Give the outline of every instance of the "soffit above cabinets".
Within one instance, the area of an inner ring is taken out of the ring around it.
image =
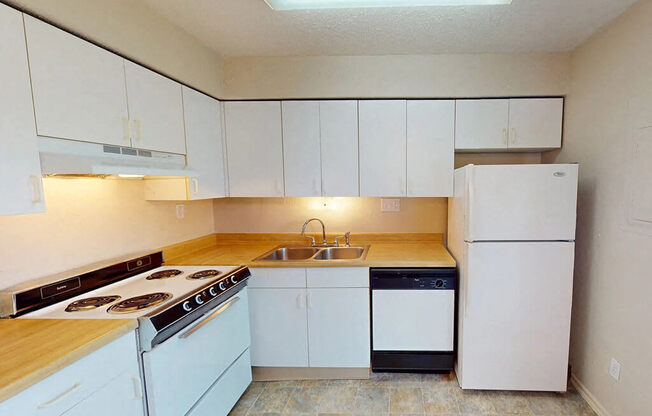
[[[181,2],[174,0],[140,0],[223,56],[297,56],[364,55],[467,53],[513,53],[571,51],[601,27],[627,9],[636,0],[515,0],[509,5],[476,6],[345,9],[274,11],[262,0],[230,0]]]

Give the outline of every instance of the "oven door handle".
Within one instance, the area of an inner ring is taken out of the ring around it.
[[[198,330],[207,323],[215,318],[227,310],[227,309],[240,300],[240,297],[235,297],[226,303],[211,314],[206,318],[189,330],[179,336],[180,339],[184,339],[187,338]]]

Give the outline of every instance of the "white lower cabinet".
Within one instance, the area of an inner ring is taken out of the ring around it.
[[[83,415],[87,414],[112,416],[118,414],[126,416],[142,416],[144,413],[142,392],[135,333],[131,332],[59,371],[0,404],[0,415],[40,416]]]
[[[308,312],[308,329],[309,363],[311,367],[368,367],[370,362],[370,333],[369,292],[368,288],[317,288],[308,290],[307,298]]]
[[[272,288],[268,289],[256,288],[251,288],[249,293],[250,299],[251,339],[251,357],[253,366],[278,367],[307,367],[309,363],[308,359],[307,318],[305,306],[306,288]]]
[[[272,269],[252,269],[252,284],[249,289],[250,297],[251,332],[252,336],[251,349],[252,365],[264,367],[300,367],[359,368],[368,367],[370,363],[370,325],[368,275],[369,268],[276,268]]]

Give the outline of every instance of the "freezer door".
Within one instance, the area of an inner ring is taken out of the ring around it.
[[[459,315],[460,325],[458,375],[463,389],[527,390],[544,391],[565,391],[567,378],[574,252],[574,242],[531,242],[521,243],[500,242],[496,243],[467,243],[467,267],[462,276],[461,298]]]
[[[519,165],[473,166],[468,172],[468,205],[466,221],[466,241],[514,241],[575,240],[578,165],[574,164],[550,164],[548,165]]]

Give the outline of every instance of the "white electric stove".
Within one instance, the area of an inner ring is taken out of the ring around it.
[[[0,293],[0,316],[23,319],[138,319],[137,338],[145,393],[145,406],[149,416],[206,415],[226,415],[252,380],[249,353],[250,338],[247,281],[251,273],[245,266],[179,266],[163,264],[163,256],[160,251],[94,269],[62,276],[40,284],[23,286]]]

